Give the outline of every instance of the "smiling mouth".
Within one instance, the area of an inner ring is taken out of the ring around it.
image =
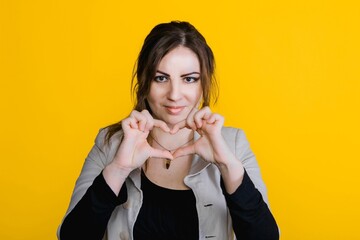
[[[173,115],[176,115],[180,113],[185,107],[181,106],[182,107],[176,106],[178,107],[171,106],[167,106],[165,107],[167,111],[167,112]]]

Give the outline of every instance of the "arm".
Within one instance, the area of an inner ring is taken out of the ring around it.
[[[67,239],[102,239],[108,222],[112,213],[116,206],[126,202],[127,196],[127,191],[125,183],[122,187],[118,197],[107,184],[101,172],[100,175],[96,177],[92,185],[88,189],[82,198],[65,218],[60,229],[60,236],[62,240]]]
[[[95,143],[87,157],[82,168],[80,175],[77,180],[71,199],[70,204],[62,223],[59,227],[57,233],[58,239],[89,239],[84,237],[76,238],[79,236],[85,236],[90,235],[95,239],[100,239],[104,235],[106,224],[115,206],[126,201],[127,195],[125,184],[118,198],[117,198],[115,193],[110,189],[103,176],[103,171],[106,167],[109,161],[109,152],[115,151],[115,149],[120,140],[120,135],[113,136],[115,140],[113,145],[104,145],[106,130],[102,129],[98,134],[96,138]],[[94,237],[101,235],[101,237]]]
[[[141,167],[149,156],[164,158],[173,158],[169,151],[154,149],[148,144],[147,139],[150,130],[154,127],[158,127],[166,131],[170,131],[165,123],[159,120],[154,120],[148,112],[145,110],[141,112],[133,111],[128,118],[122,120],[122,128],[123,136],[120,144],[120,136],[115,134],[112,138],[109,144],[104,144],[106,132],[103,130],[98,135],[94,146],[87,157],[80,175],[77,181],[66,216],[63,223],[58,229],[58,238],[65,239],[77,239],[73,236],[89,236],[93,239],[98,239],[104,235],[107,223],[116,205],[122,202],[114,200],[118,194],[121,199],[125,198],[122,192],[126,192],[123,187],[125,181],[130,172],[136,168]],[[99,176],[100,172],[103,175]]]
[[[201,156],[205,160],[215,164],[218,168],[221,174],[223,190],[228,196],[235,194],[235,197],[227,197],[228,203],[231,207],[231,215],[233,218],[233,227],[239,239],[255,239],[251,236],[257,236],[257,240],[267,236],[275,236],[278,231],[277,226],[265,202],[267,202],[266,189],[261,177],[260,171],[254,155],[250,149],[249,144],[242,130],[228,129],[225,135],[222,134],[224,119],[221,115],[211,112],[210,108],[205,107],[200,110],[194,109],[189,115],[186,121],[178,123],[174,128],[175,129],[186,127],[198,132],[202,136],[191,145],[180,148],[173,154],[175,158],[181,156],[195,153]],[[256,186],[250,191],[240,191],[242,188],[247,189],[250,183]],[[241,201],[247,199],[246,207]],[[250,216],[254,218],[249,219],[245,216]],[[247,207],[251,210],[246,211]],[[257,187],[259,191],[254,188]],[[250,193],[254,195],[247,195]]]
[[[275,240],[279,239],[279,231],[276,222],[267,205],[263,200],[261,193],[257,190],[245,170],[245,172],[241,185],[237,188],[235,192],[231,194],[227,194],[223,180],[221,183],[223,191],[232,220],[233,228],[237,239],[258,240],[264,239],[265,240]]]
[[[240,171],[236,167],[228,167],[222,170],[222,179],[221,184],[226,201],[232,218],[234,231],[238,239],[264,239],[268,240],[275,239],[279,239],[279,232],[276,222],[267,205],[267,194],[265,185],[261,177],[260,170],[255,157],[250,148],[249,144],[243,131],[238,128],[235,138],[235,153],[236,159],[240,159],[243,167],[245,170]],[[241,183],[236,186],[237,175],[243,175]],[[235,190],[230,191],[228,186],[235,187]],[[226,186],[224,180],[228,181]]]

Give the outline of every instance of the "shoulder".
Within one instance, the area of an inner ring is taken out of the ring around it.
[[[226,134],[229,135],[227,134],[231,135],[235,133],[236,134],[238,130],[242,131],[241,129],[227,126],[223,126],[225,127],[222,127],[222,134]]]
[[[118,146],[122,140],[123,132],[124,131],[120,130],[114,134],[109,138],[108,137],[109,128],[107,127],[103,127],[105,128],[100,128],[97,135],[95,139],[95,144],[100,148],[108,148],[110,149]]]
[[[230,141],[236,141],[236,139],[241,138],[246,138],[243,130],[239,128],[229,127],[223,127],[222,130],[222,134],[225,139],[225,140]]]
[[[222,130],[222,134],[228,146],[229,146],[239,159],[242,159],[246,157],[252,156],[253,154],[250,148],[250,145],[245,134],[244,130],[243,130],[239,128],[227,127],[223,127]]]

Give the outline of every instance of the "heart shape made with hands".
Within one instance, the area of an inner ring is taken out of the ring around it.
[[[173,159],[188,155],[195,154],[199,155],[205,159],[212,159],[212,154],[208,154],[213,152],[209,149],[210,143],[207,137],[201,137],[193,142],[194,143],[188,144],[193,140],[193,138],[189,141],[179,146],[175,149],[169,149],[163,146],[158,140],[153,137],[155,136],[150,135],[151,138],[161,147],[166,150],[172,155]],[[187,123],[186,120],[184,120],[176,124],[170,129],[168,125],[163,121],[159,120],[155,120],[154,127],[160,128],[163,131],[167,133],[174,134],[185,128],[190,129],[197,132],[200,136],[204,136],[202,127],[203,125],[198,128],[195,123],[191,128]]]
[[[127,130],[136,129],[144,133],[143,137],[148,137],[151,131],[155,128],[159,128],[166,133],[172,134],[173,135],[177,133],[182,129],[186,128],[197,132],[201,137],[197,139],[192,143],[180,146],[172,151],[159,144],[162,149],[153,148],[148,142],[146,147],[150,147],[147,158],[150,156],[159,158],[172,159],[187,155],[196,154],[200,156],[203,160],[214,163],[217,159],[227,155],[231,152],[226,144],[222,136],[221,131],[224,122],[224,118],[220,115],[216,113],[212,113],[210,107],[204,107],[200,109],[194,107],[185,119],[175,124],[171,128],[162,120],[153,118],[148,112],[144,110],[141,112],[133,111],[130,115],[130,117],[121,122],[125,133]],[[150,135],[153,139],[155,137]]]
[[[191,129],[191,128],[187,125],[185,120],[182,121],[176,124],[171,128],[163,121],[161,120],[155,120],[154,123],[154,127],[158,128],[162,131],[169,134],[173,135],[180,131],[182,129],[186,128]],[[163,146],[155,137],[150,134],[149,135],[158,145],[172,154],[177,150],[191,142],[194,138],[191,139],[187,142],[183,144],[175,149],[169,149]],[[193,130],[196,131],[196,129],[192,129]]]

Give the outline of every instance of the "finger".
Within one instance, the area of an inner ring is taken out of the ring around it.
[[[125,120],[124,118],[121,122],[122,129],[125,131],[125,130],[129,129],[129,125],[130,121],[127,117]]]
[[[197,153],[196,152],[195,150],[195,146],[196,145],[192,144],[184,147],[182,147],[176,150],[173,154],[174,159],[179,157],[188,155],[193,154]]]
[[[153,128],[154,124],[154,120],[150,113],[149,114],[148,110],[144,109],[146,110],[144,110],[141,112],[146,119],[146,123],[144,128],[144,132],[145,130],[146,132],[151,130]]]
[[[146,117],[141,113],[137,111],[135,111],[135,110],[131,112],[130,116],[136,119],[137,120],[138,128],[140,131],[144,131],[145,127],[147,120],[146,122]]]
[[[138,127],[137,120],[135,118],[131,117],[128,118],[123,120],[122,123],[122,127],[124,130],[127,129],[138,129]]]
[[[190,112],[186,119],[186,123],[188,127],[195,131],[197,128],[195,121],[194,122],[194,118],[195,112],[196,114],[199,110],[197,108],[193,108]]]
[[[209,118],[209,115],[210,117],[212,113],[209,107],[205,107],[203,108],[197,112],[196,112],[194,116],[194,120],[198,129],[202,127],[203,123],[203,120],[205,120]]]
[[[171,130],[170,133],[173,134],[177,133],[180,129],[187,127],[186,120],[182,120],[181,122],[175,124]]]
[[[171,159],[172,161],[173,157],[173,156],[169,151],[163,150],[152,148],[151,153],[150,152],[151,156],[151,157],[160,158]]]
[[[224,121],[224,120],[223,116],[222,116],[218,114],[212,114],[206,121],[208,122],[206,123],[213,124],[219,124],[223,125]]]
[[[164,121],[156,119],[154,119],[154,123],[153,126],[156,127],[160,128],[161,129],[165,132],[170,132],[170,130],[168,126]]]

